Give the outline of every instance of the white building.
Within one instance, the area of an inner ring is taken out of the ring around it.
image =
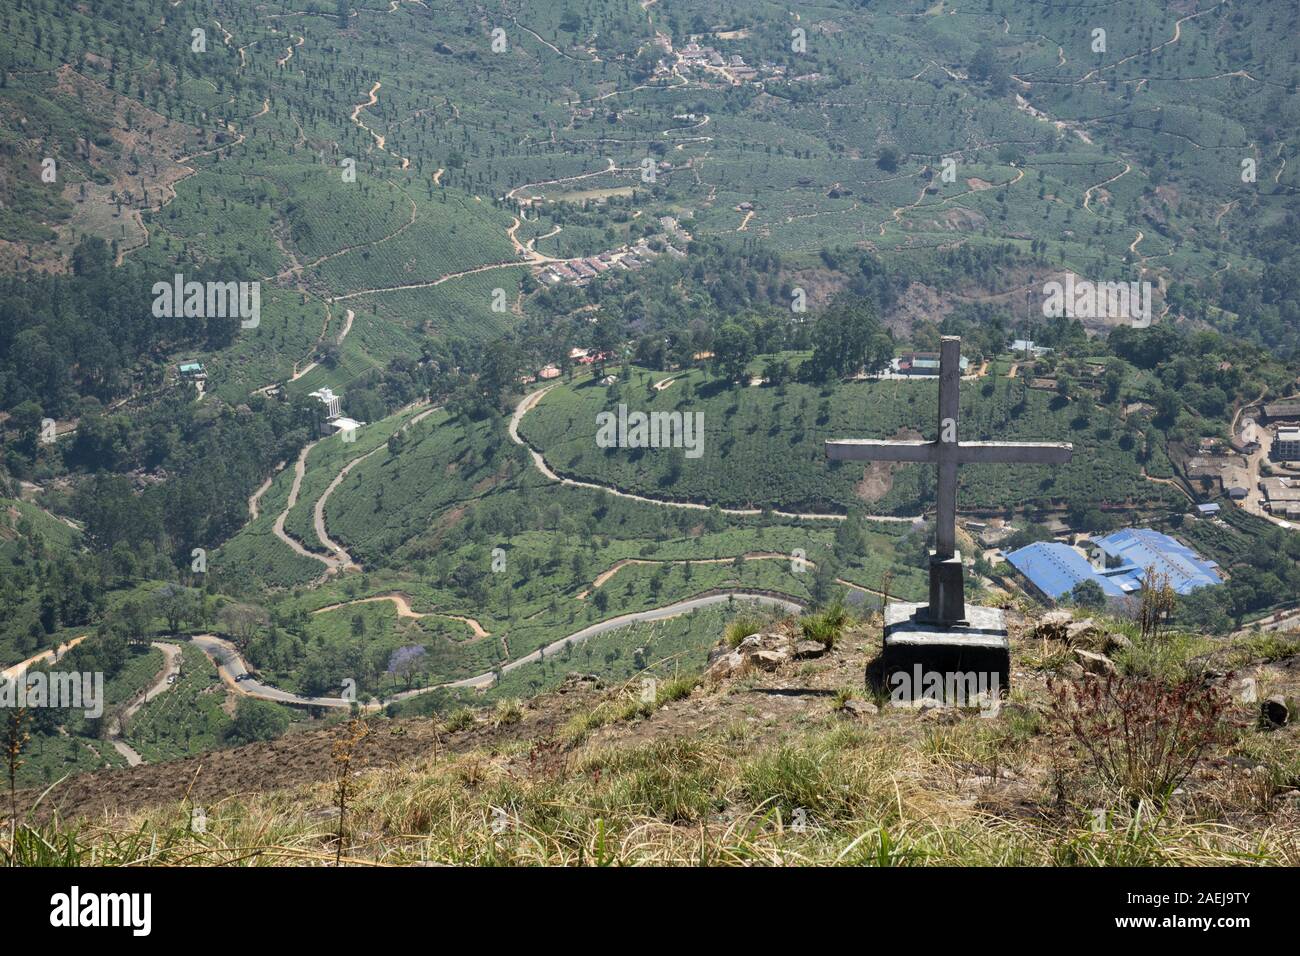
[[[1020,339],[1016,339],[1011,346],[1011,351],[1017,353],[1031,354],[1036,357],[1052,352],[1051,348],[1036,345],[1032,340]]]
[[[309,393],[311,397],[317,398],[326,407],[326,418],[329,422],[341,417],[341,397],[336,395],[328,388],[323,388]]]

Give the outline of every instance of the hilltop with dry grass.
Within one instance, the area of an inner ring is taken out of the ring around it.
[[[607,687],[575,673],[558,692],[438,719],[393,720],[377,717],[188,760],[92,775],[66,782],[41,798],[28,792],[15,853],[20,862],[138,863],[569,864],[1152,864],[1300,863],[1300,751],[1294,714],[1300,687],[1300,641],[1252,633],[1218,641],[1116,621],[1013,621],[1013,690],[995,714],[924,703],[902,706],[864,691],[864,673],[879,650],[879,620],[849,620],[827,612],[804,619],[742,616],[732,621],[704,673]]]

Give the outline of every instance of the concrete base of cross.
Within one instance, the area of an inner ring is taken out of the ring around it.
[[[876,691],[887,695],[895,702],[909,702],[931,697],[943,703],[980,707],[979,697],[996,700],[1007,693],[1010,683],[1010,655],[1008,634],[1002,610],[966,604],[963,625],[934,624],[925,620],[926,604],[890,603],[885,608],[884,646],[882,655],[868,671],[868,684]]]
[[[928,623],[938,625],[966,625],[964,594],[964,569],[960,551],[955,551],[950,557],[942,558],[931,550],[929,569],[929,604],[918,613],[918,618]]]

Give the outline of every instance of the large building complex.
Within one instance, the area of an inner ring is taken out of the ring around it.
[[[1091,561],[1077,548],[1058,542],[1036,542],[1007,555],[1007,559],[1041,595],[1054,600],[1068,594],[1077,585],[1085,581],[1094,581],[1108,597],[1120,597],[1141,590],[1148,569],[1166,578],[1176,594],[1186,594],[1200,587],[1222,583],[1216,564],[1203,558],[1174,538],[1150,529],[1127,529],[1092,540]]]

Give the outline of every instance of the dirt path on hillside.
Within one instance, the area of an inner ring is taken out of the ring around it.
[[[355,317],[355,312],[351,309],[347,309],[345,315],[345,322],[336,341],[335,345],[342,346],[350,332],[352,328]]]
[[[1085,192],[1083,199],[1083,208],[1088,211],[1095,213],[1095,211],[1091,210],[1089,205],[1093,193],[1097,190],[1113,183],[1131,171],[1131,164],[1125,161],[1121,160],[1126,168],[1118,174],[1088,188]]]
[[[335,344],[341,346],[351,330],[354,318],[354,311],[347,308],[344,326],[336,340]],[[291,383],[303,377],[318,367],[319,363],[313,360],[299,369],[295,362],[295,368],[288,381]],[[319,348],[327,332],[332,316],[330,308],[330,302],[326,302],[326,319],[320,335],[313,350]]]
[[[522,224],[522,220],[518,217],[514,217],[512,224],[507,230],[507,236],[511,242],[517,254],[526,257],[529,261],[540,264],[551,262],[563,261],[545,255],[536,251],[533,245],[536,239],[530,239],[526,244],[519,241],[517,237],[517,233]],[[556,227],[543,238],[548,238],[560,231],[560,227]]]
[[[342,301],[367,295],[435,287],[447,281],[496,269],[529,266],[529,262],[519,260],[488,264],[457,272],[444,275],[434,280],[424,282],[385,287],[381,287],[359,290],[334,297],[333,301]]]
[[[989,189],[996,189],[1007,188],[1020,182],[1027,171],[1023,168],[1018,168],[1015,176],[1006,182],[995,184],[977,189],[969,189],[943,197],[933,203],[922,203],[926,196],[926,190],[932,185],[928,183],[922,185],[920,193],[914,202],[906,206],[895,208],[892,212],[890,218],[878,223],[879,235],[884,236],[887,224],[893,223],[901,226],[903,222],[902,214],[909,210],[937,208],[964,196]]]
[[[395,186],[411,205],[410,214],[408,220],[391,233],[376,240],[346,245],[333,252],[318,257],[310,262],[302,263],[295,262],[289,268],[270,276],[263,276],[261,280],[266,281],[286,278],[296,273],[315,268],[324,263],[357,250],[377,247],[399,236],[413,225],[416,221],[418,213],[417,204],[403,191]]]
[[[613,159],[609,157],[606,168],[576,175],[549,180],[538,181],[524,184],[511,190],[506,194],[506,198],[518,201],[516,193],[539,186],[559,184],[593,177],[617,171],[618,167]]]
[[[277,59],[276,64],[277,68],[283,68],[293,56],[295,48],[302,46],[305,41],[305,37],[293,34],[289,34],[291,43],[283,57]],[[292,42],[295,35],[297,38],[297,43]]]
[[[155,641],[150,644],[163,654],[164,662],[154,681],[131,703],[114,716],[108,727],[108,738],[113,747],[126,759],[128,766],[137,766],[144,762],[142,756],[124,740],[123,726],[129,731],[131,718],[147,703],[174,687],[173,678],[180,674],[182,655],[181,647],[173,643]]]
[[[593,581],[590,588],[576,595],[577,600],[585,600],[593,590],[599,588],[611,579],[623,568],[634,565],[674,565],[679,564],[702,565],[725,564],[734,563],[735,556],[704,559],[622,559],[600,574]],[[739,556],[745,561],[764,560],[796,560],[794,555],[780,552],[745,552]],[[854,583],[842,578],[835,578],[836,583],[853,589],[884,597],[883,592]],[[801,559],[808,569],[816,570],[817,563],[805,557]]]
[[[315,532],[321,545],[333,553],[338,568],[344,570],[354,569],[361,570],[361,566],[355,561],[344,547],[331,539],[328,534],[324,509],[329,498],[354,467],[380,451],[387,449],[387,444],[383,443],[370,451],[348,462],[331,482],[315,503],[313,511],[313,519]],[[440,408],[440,406],[429,408],[415,416],[400,428],[398,432],[404,432]],[[349,322],[347,328],[350,328],[351,310],[348,310]]]
[[[1165,485],[1174,488],[1187,499],[1189,503],[1195,503],[1196,499],[1186,488],[1183,484],[1175,479],[1157,477],[1149,474],[1146,470],[1144,465],[1141,471],[1143,478],[1154,483]]]
[[[1183,23],[1197,18],[1213,11],[1224,4],[1221,0],[1215,5],[1188,15],[1176,20],[1171,38],[1160,44],[1147,50],[1128,55],[1112,63],[1091,70],[1075,82],[1084,83],[1091,79],[1099,79],[1101,72],[1115,69],[1129,61],[1154,54],[1162,48],[1178,43],[1181,37],[1181,28]]]
[[[386,136],[378,133],[360,120],[359,115],[362,110],[372,107],[378,103],[378,93],[382,85],[381,81],[376,81],[368,94],[368,101],[355,105],[350,116],[350,121],[360,128],[364,130],[374,139],[376,147],[381,151],[400,161],[401,169],[406,170],[410,165],[409,159],[393,152],[386,147]]]
[[[593,62],[582,58],[576,57],[564,52],[542,37],[534,31],[520,24],[517,17],[512,17],[515,26],[535,39],[540,43],[561,57],[577,62]]]
[[[347,463],[330,483],[315,504],[313,510],[313,521],[315,533],[320,544],[333,554],[337,566],[343,570],[360,569],[348,551],[328,536],[324,511],[325,505],[328,499],[354,467],[386,447],[382,445],[368,453]]]
[[[250,521],[256,521],[259,516],[259,503],[264,494],[271,486],[276,476],[284,468],[286,463],[282,461],[278,464],[273,472],[255,491],[248,499],[248,505],[250,516]]]
[[[491,637],[490,632],[483,628],[479,621],[471,617],[441,612],[415,612],[411,607],[407,596],[398,592],[369,597],[328,605],[312,611],[312,615],[338,610],[358,604],[390,601],[395,605],[398,617],[417,620],[429,617],[436,617],[455,620],[467,625],[476,638]]]
[[[165,198],[157,205],[143,209],[137,208],[130,210],[130,215],[144,236],[144,240],[137,244],[120,248],[114,264],[120,266],[127,254],[148,246],[150,241],[150,234],[143,220],[143,212],[159,213],[176,197],[176,187],[182,182],[198,173],[199,169],[187,165],[190,161],[206,156],[215,154],[240,145],[246,140],[244,134],[237,132],[232,124],[227,123],[226,132],[235,132],[236,140],[188,155],[173,161],[187,170],[184,174],[161,189]]]
[[[335,560],[310,551],[286,533],[284,527],[288,514],[296,504],[305,472],[305,464],[307,456],[320,440],[319,439],[303,447],[294,465],[294,477],[285,508],[276,518],[273,528],[275,536],[301,556],[313,559],[322,563],[326,569],[322,577],[334,573],[338,568]]]

